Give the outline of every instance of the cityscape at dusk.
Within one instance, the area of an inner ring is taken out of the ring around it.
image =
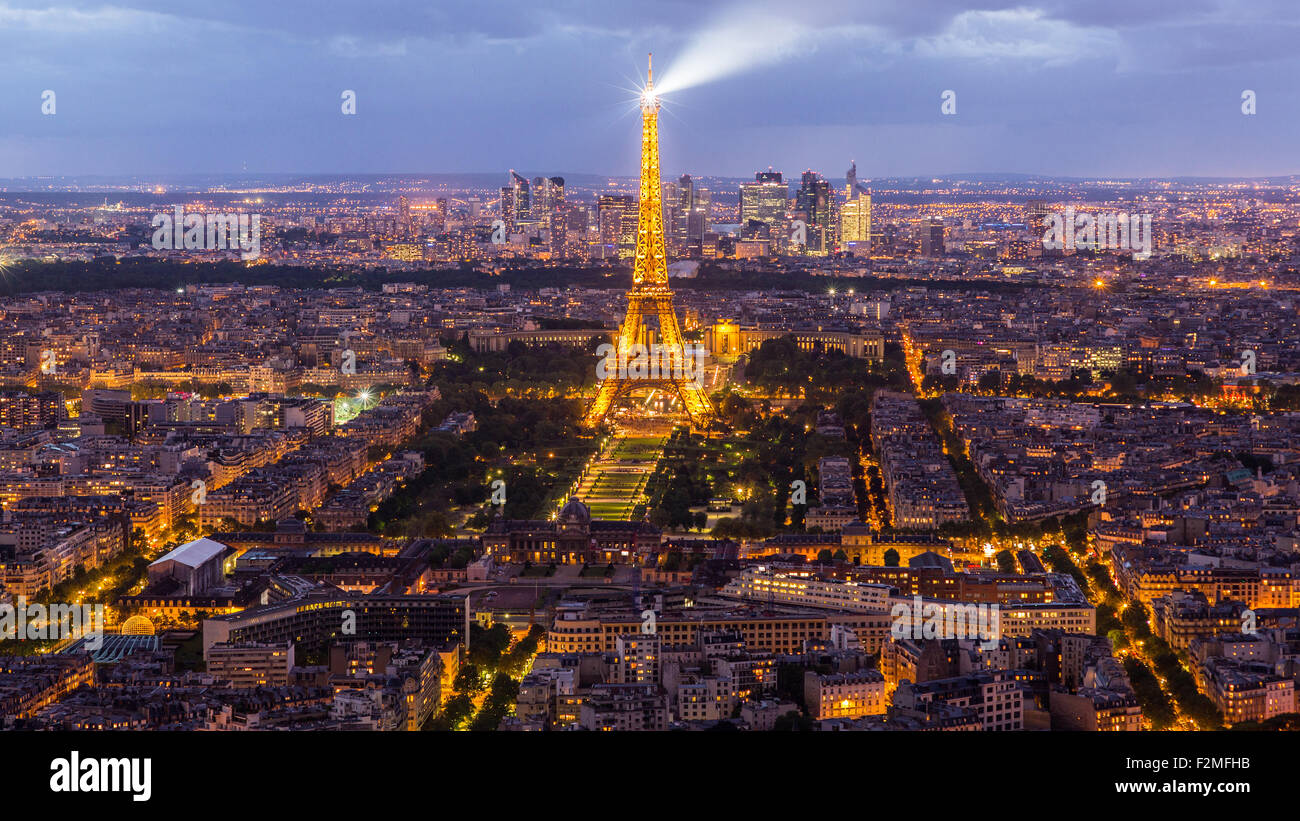
[[[152,2],[0,6],[9,66],[0,85],[0,573],[0,730],[41,741],[32,794],[119,792],[165,807],[197,756],[247,756],[257,731],[296,779],[315,777],[339,732],[384,733],[392,758],[458,757],[460,740],[491,738],[475,755],[508,756],[527,734],[842,733],[808,739],[867,762],[897,757],[1049,756],[1085,776],[1069,789],[1089,799],[1141,792],[1217,797],[1281,790],[1277,739],[1300,727],[1300,177],[1294,146],[1297,8],[1280,2],[1056,3],[966,5],[953,2],[593,6],[563,3],[225,4],[221,18]],[[383,784],[384,757],[349,773],[352,785]]]

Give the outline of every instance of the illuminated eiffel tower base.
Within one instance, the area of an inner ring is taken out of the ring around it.
[[[584,419],[587,428],[598,427],[618,402],[635,389],[662,389],[676,396],[694,428],[706,429],[714,414],[712,406],[698,379],[703,375],[692,371],[685,350],[668,280],[662,205],[657,119],[660,103],[654,91],[651,65],[641,103],[643,123],[638,217],[632,289],[628,292],[628,310],[620,329],[613,360],[608,365],[619,364],[601,383],[597,394]],[[671,366],[647,377],[643,374],[628,375],[628,363],[636,361],[633,346],[647,345],[652,341],[659,345]],[[651,339],[646,319],[657,319],[657,337]]]

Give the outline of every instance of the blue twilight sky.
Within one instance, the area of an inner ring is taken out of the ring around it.
[[[0,2],[0,176],[166,174],[198,172],[471,172],[518,168],[537,173],[635,174],[638,149],[633,91],[651,49],[670,93],[661,123],[664,172],[741,176],[771,165],[792,175],[809,166],[838,179],[853,158],[862,177],[980,172],[1015,172],[1081,176],[1260,175],[1300,172],[1296,146],[1300,129],[1300,2],[1293,0],[1033,0],[973,3],[944,0],[749,0],[732,4],[694,0],[411,0],[225,0],[219,3],[149,0]],[[356,90],[357,115],[340,114],[342,90]],[[957,114],[940,114],[941,92],[956,91]],[[1244,89],[1257,92],[1257,114],[1241,114]],[[41,94],[56,91],[56,114],[41,114]]]

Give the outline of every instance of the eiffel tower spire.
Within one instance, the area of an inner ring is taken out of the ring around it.
[[[699,366],[687,357],[668,281],[663,216],[658,133],[659,99],[653,88],[652,62],[648,67],[647,83],[641,97],[642,135],[638,218],[632,287],[628,294],[628,310],[620,329],[615,351],[618,367],[600,383],[599,390],[583,422],[587,427],[595,427],[603,420],[618,400],[636,388],[661,388],[676,395],[694,427],[706,427],[713,414],[713,408],[698,379],[702,376],[693,369]],[[628,377],[629,363],[650,340],[646,323],[647,318],[655,318],[659,326],[655,341],[668,357],[667,374],[657,369],[646,376]]]

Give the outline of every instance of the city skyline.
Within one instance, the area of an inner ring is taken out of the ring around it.
[[[40,160],[0,140],[0,162],[91,162],[97,173],[0,177],[0,727],[57,746],[26,755],[51,773],[15,781],[52,793],[117,792],[176,811],[202,766],[248,752],[249,731],[307,734],[349,754],[327,765],[293,754],[281,790],[292,799],[427,787],[429,747],[490,734],[504,743],[466,768],[525,783],[498,764],[514,733],[808,733],[882,748],[881,762],[918,771],[919,748],[944,782],[965,775],[961,733],[1008,734],[1072,776],[1019,779],[1004,790],[1030,802],[1137,792],[1228,794],[1285,789],[1237,740],[1300,730],[1300,174],[1161,177],[1154,166],[1274,162],[1264,85],[1252,82],[1219,121],[1204,114],[1215,90],[1191,80],[1207,64],[1220,86],[1246,67],[1277,72],[1276,38],[1237,50],[1250,27],[1220,30],[1214,57],[1182,53],[1237,7],[1201,0],[1170,10],[1046,0],[1037,6],[878,3],[862,14],[832,1],[797,11],[760,1],[707,15],[668,1],[618,13],[575,4],[424,7],[388,0],[374,13],[275,5],[254,23],[179,15],[160,3],[18,11],[0,0],[0,31],[35,30],[70,41],[102,29],[107,50],[134,36],[189,55],[184,65],[131,54],[130,71],[170,69],[163,106],[133,85],[125,114],[97,84],[123,83],[111,59],[87,83],[40,91]],[[1104,94],[1067,113],[1038,98],[1027,115],[998,93],[1052,83],[1107,61],[1143,95],[1143,76],[1182,90],[1159,103]],[[1051,162],[1143,167],[1142,175],[997,171],[889,176],[878,169],[928,158],[1035,164],[1026,147],[1077,121]],[[363,81],[379,65],[417,70],[442,60],[455,68],[399,116]],[[850,74],[888,78],[941,87],[929,121],[872,102],[883,86],[822,95]],[[637,114],[594,127],[610,65],[650,41],[617,105]],[[405,735],[420,778],[409,782],[381,756],[356,756],[358,731]],[[489,157],[496,171],[439,173],[337,170],[430,157]],[[219,86],[248,94],[215,118],[191,72],[246,49]],[[338,60],[360,67],[329,114],[303,111]],[[835,143],[859,114],[896,131],[865,156]],[[616,167],[626,146],[637,148],[636,174],[564,173],[573,161]],[[893,62],[876,72],[826,46],[851,42]],[[442,128],[423,128],[437,94],[464,104]],[[193,171],[222,143],[238,170]],[[513,77],[505,102],[466,91]],[[150,150],[153,170],[113,172]],[[258,171],[288,161],[333,171]],[[576,783],[605,776],[573,758]],[[1157,146],[1130,139],[1144,128],[1167,136]]]
[[[854,158],[863,177],[1020,173],[1079,177],[1272,176],[1296,173],[1288,140],[1300,118],[1300,95],[1279,80],[1296,59],[1286,50],[1298,21],[1294,8],[1270,2],[1172,4],[1134,10],[1121,3],[991,3],[976,7],[882,3],[861,11],[840,2],[793,8],[761,1],[705,11],[674,3],[649,3],[630,11],[501,3],[477,14],[391,2],[382,16],[281,4],[272,10],[232,4],[226,19],[181,14],[163,2],[140,2],[103,6],[69,2],[56,9],[0,5],[0,36],[12,63],[0,83],[0,110],[8,127],[0,136],[0,176],[210,173],[441,173],[515,166],[623,176],[635,173],[637,144],[627,138],[646,50],[659,53],[665,82],[664,168],[738,178],[767,167],[838,169]],[[355,91],[356,115],[341,114],[341,93]],[[942,114],[943,92],[955,91],[955,114]],[[56,92],[54,114],[41,113],[45,90]],[[1256,114],[1242,113],[1245,90],[1255,92]]]

